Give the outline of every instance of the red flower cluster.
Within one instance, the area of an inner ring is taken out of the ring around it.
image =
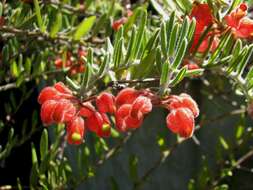
[[[167,126],[172,132],[177,133],[182,137],[187,138],[191,137],[194,131],[195,123],[194,118],[196,118],[199,114],[199,110],[197,105],[195,101],[188,95],[183,93],[178,96],[171,96],[169,102],[168,107],[171,112],[168,115],[166,119],[167,125]]]
[[[65,123],[67,126],[67,132],[68,142],[72,144],[81,144],[85,131],[85,127],[83,118],[78,115],[77,108],[78,102],[73,95],[71,90],[66,87],[63,83],[59,82],[52,87],[45,87],[41,92],[38,98],[38,103],[42,104],[41,111],[40,115],[41,115],[42,122],[46,125],[57,123]]]
[[[240,4],[238,8],[237,8],[228,15],[224,17],[227,24],[232,30],[235,36],[239,38],[246,38],[253,37],[253,20],[252,20],[247,17],[246,18],[248,6],[244,3]]]
[[[74,75],[78,73],[81,73],[85,71],[85,63],[81,57],[84,56],[84,58],[87,54],[87,52],[83,50],[80,49],[78,52],[78,56],[77,63],[74,62],[76,61],[73,61],[71,52],[67,52],[67,55],[65,63],[61,58],[57,58],[55,61],[55,65],[57,69],[66,68],[70,68],[69,73],[71,74],[69,75]]]
[[[116,98],[111,93],[103,92],[95,98],[95,107],[92,103],[92,99],[90,102],[82,103],[74,96],[71,90],[66,87],[63,83],[59,82],[52,87],[45,87],[41,92],[38,98],[38,102],[42,104],[41,111],[41,116],[42,122],[46,125],[57,123],[66,123],[67,139],[70,144],[79,144],[82,142],[85,131],[86,128],[95,133],[101,137],[108,137],[111,133],[111,124],[107,114],[115,115],[116,126],[119,131],[124,131],[137,128],[141,125],[145,114],[149,113],[152,109],[151,100],[139,91],[129,88],[120,91]]]
[[[114,116],[116,129],[121,132],[126,132],[126,131],[138,128],[143,124],[144,116],[151,112],[153,105],[158,106],[165,107],[171,111],[166,118],[167,126],[172,132],[177,133],[182,137],[188,138],[193,134],[194,128],[194,120],[199,114],[199,110],[195,101],[188,94],[182,94],[178,96],[173,95],[166,98],[161,99],[153,93],[147,90],[138,90],[131,88],[125,88],[118,93],[116,97],[107,92],[103,92],[93,99],[83,103],[78,100],[73,94],[71,90],[66,87],[63,83],[59,82],[52,87],[45,87],[41,92],[38,98],[38,102],[42,104],[41,111],[41,116],[42,122],[46,125],[57,123],[66,123],[67,139],[70,144],[80,144],[83,140],[86,129],[95,133],[100,137],[109,137],[111,133],[111,122],[107,114]]]

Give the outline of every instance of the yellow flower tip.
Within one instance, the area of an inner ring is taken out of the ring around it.
[[[71,137],[71,139],[75,142],[76,141],[80,141],[81,139],[81,135],[78,133],[73,133]]]
[[[109,131],[110,129],[110,125],[108,124],[103,124],[102,129],[103,132]]]

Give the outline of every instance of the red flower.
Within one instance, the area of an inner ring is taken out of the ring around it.
[[[244,3],[242,3],[242,4],[228,15],[224,17],[225,21],[229,27],[231,27],[233,32],[236,37],[241,38],[248,38],[253,36],[253,20],[250,19],[246,17],[247,13],[247,5]]]
[[[55,108],[53,112],[53,118],[56,123],[63,123],[68,122],[73,119],[73,118],[76,114],[77,111],[76,108],[71,101],[64,99],[60,99],[62,100],[57,101]]]
[[[194,119],[194,117],[190,109],[186,108],[179,108],[171,111],[170,115],[169,113],[166,119],[167,126],[172,132],[177,133],[182,137],[187,138],[191,137],[193,133],[195,124]]]
[[[171,101],[169,105],[169,109],[174,110],[174,109],[183,108],[188,108],[192,112],[194,117],[197,117],[199,114],[199,109],[197,103],[187,94],[184,93],[180,94],[180,96],[172,96]]]
[[[90,102],[86,102],[85,104],[82,104],[82,106],[79,111],[79,115],[83,117],[87,118],[93,115],[94,112],[96,111],[94,107]]]
[[[103,113],[107,113],[114,114],[116,110],[115,102],[115,98],[112,94],[105,92],[101,93],[96,99],[96,104],[99,112]]]
[[[131,116],[134,118],[139,118],[143,117],[143,115],[148,113],[151,112],[152,108],[152,104],[150,99],[146,97],[142,96],[140,96],[133,102],[131,110]]]
[[[39,104],[43,104],[45,101],[50,100],[59,100],[63,98],[68,99],[74,98],[73,97],[71,90],[66,87],[63,83],[56,83],[54,87],[45,87],[40,93],[38,97],[38,100]]]
[[[118,31],[121,26],[127,22],[127,18],[125,17],[123,17],[113,22],[112,26],[113,30]]]
[[[74,117],[67,125],[67,139],[69,144],[75,144],[77,145],[82,143],[83,137],[85,133],[85,129],[84,120],[83,121],[82,117]]]
[[[132,88],[126,88],[122,90],[121,90],[116,97],[116,103],[117,107],[119,107],[124,104],[132,104],[139,95],[139,92],[136,90]]]
[[[53,100],[49,100],[42,104],[42,105],[40,114],[42,122],[46,125],[49,125],[54,123],[53,115],[54,113],[55,108],[57,104],[57,101]]]
[[[102,137],[106,137],[110,136],[111,131],[110,122],[106,114],[97,112],[94,112],[91,116],[87,118],[86,123],[87,127],[90,131],[95,132],[98,136]]]
[[[198,3],[200,4],[195,4],[192,9],[190,16],[190,18],[195,18],[196,20],[196,25],[195,34],[200,34],[204,31],[205,27],[209,26],[209,25],[213,24],[214,19],[210,8],[209,7],[207,3],[202,4]]]
[[[117,129],[120,131],[124,132],[128,130],[129,129],[134,129],[139,128],[143,121],[143,115],[140,116],[142,117],[137,117],[135,118],[130,115],[132,109],[132,105],[128,104],[124,104],[118,109],[115,115],[116,125]]]
[[[195,5],[194,5],[191,13],[190,16],[191,19],[194,18],[196,19],[196,27],[194,35],[194,37],[192,45],[190,49],[191,52],[195,49],[199,41],[201,36],[205,29],[207,27],[213,24],[214,22],[214,18],[212,14],[211,10],[208,5],[209,4],[197,4]],[[210,50],[213,51],[217,48],[219,41],[218,37],[212,32],[210,32],[205,38],[201,44],[200,45],[197,51],[202,53],[206,51],[208,47],[210,39],[212,39],[211,36],[214,36],[214,38],[211,44]]]

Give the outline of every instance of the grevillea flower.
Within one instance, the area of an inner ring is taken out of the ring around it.
[[[168,107],[169,107],[170,110],[173,110],[179,108],[188,108],[192,112],[194,117],[197,117],[199,114],[199,109],[197,103],[187,94],[183,93],[178,96],[172,96],[171,101]]]
[[[115,98],[112,94],[105,92],[101,93],[96,99],[96,104],[99,112],[103,113],[107,113],[114,114],[116,110],[115,99]]]
[[[69,144],[75,144],[77,145],[82,143],[85,132],[85,125],[84,121],[82,117],[74,117],[67,125],[67,139]]]
[[[228,15],[224,17],[225,21],[230,28],[232,28],[233,34],[234,32],[235,37],[242,38],[249,38],[253,36],[253,20],[247,17],[246,18],[248,6],[244,3],[243,3]]]
[[[116,102],[116,106],[119,107],[124,104],[132,104],[139,95],[139,92],[136,90],[132,88],[126,88],[122,90],[121,90],[116,97],[115,102]]]
[[[115,120],[116,126],[119,131],[124,132],[128,130],[129,129],[135,129],[140,127],[143,121],[143,114],[141,117],[135,118],[131,116],[132,105],[130,104],[124,104],[118,109],[115,115]]]
[[[63,123],[68,122],[73,119],[77,112],[76,108],[70,100],[62,99],[58,101],[57,102],[55,108],[53,112],[53,119],[55,123]]]
[[[123,132],[128,130],[129,129],[135,129],[140,127],[143,121],[145,113],[146,114],[152,111],[152,105],[151,100],[147,97],[141,95],[141,93],[134,89],[130,88],[126,88],[119,92],[119,93],[116,98],[116,104],[118,108],[116,114],[115,113],[116,126],[118,130]]]
[[[180,135],[181,137],[188,138],[192,136],[194,129],[195,123],[193,114],[190,109],[186,108],[179,108],[171,111],[168,115],[166,119],[167,126],[171,131]]]
[[[49,100],[45,102],[42,105],[40,114],[42,122],[46,125],[49,125],[54,123],[54,121],[53,117],[55,108],[57,104],[57,101],[53,100]]]
[[[106,114],[97,112],[94,112],[91,116],[86,119],[86,125],[89,130],[96,133],[98,136],[102,137],[106,137],[110,136],[111,131],[110,122]]]

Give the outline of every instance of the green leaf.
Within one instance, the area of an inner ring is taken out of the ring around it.
[[[109,69],[110,59],[110,55],[111,56],[108,52],[105,56],[103,61],[99,69],[98,76],[100,78],[102,78],[108,71]]]
[[[171,57],[174,53],[176,42],[178,33],[179,25],[177,24],[175,24],[172,30],[172,32],[170,36],[168,44],[169,48],[169,54]]]
[[[213,53],[208,62],[207,65],[209,65],[213,63],[214,63],[221,53],[224,47],[225,46],[226,46],[229,41],[230,39],[231,41],[232,35],[229,30],[223,37],[220,42],[218,47],[217,48]]]
[[[253,50],[253,45],[250,45],[246,55],[242,58],[238,65],[237,72],[238,75],[242,75],[245,67],[246,67],[246,66],[248,62],[251,57]]]
[[[170,68],[170,64],[168,61],[166,62],[162,65],[162,71],[160,79],[160,85],[162,85],[166,87],[169,83],[169,78],[170,80],[169,76]]]
[[[25,63],[25,65],[24,65],[26,73],[29,74],[31,73],[31,69],[32,65],[31,60],[29,57],[27,57]]]
[[[92,73],[92,60],[91,60],[93,56],[93,52],[91,48],[89,48],[87,58],[86,69],[83,75],[82,83],[81,88],[81,93],[82,95],[87,88],[88,88],[90,79],[91,79]]]
[[[133,55],[133,59],[135,59],[136,58],[138,54],[142,43],[143,37],[144,32],[147,20],[147,14],[146,10],[143,10],[141,16],[141,22],[139,26],[139,28],[137,32],[135,43],[133,49],[134,47]]]
[[[171,14],[169,19],[166,23],[167,37],[167,49],[169,48],[170,40],[170,38],[172,31],[173,28],[175,23],[175,12],[174,10]]]
[[[182,67],[178,73],[177,74],[175,78],[171,81],[170,86],[173,86],[171,87],[175,86],[183,80],[186,74],[187,68],[186,67]]]
[[[179,37],[177,41],[177,45],[178,47],[177,49],[180,47],[183,42],[183,38],[184,40],[187,36],[189,29],[189,23],[190,21],[188,17],[186,17],[183,22],[181,29],[180,27],[180,32]]]
[[[47,154],[48,152],[48,133],[46,129],[44,129],[40,140],[40,156],[41,160],[43,160]]]
[[[96,36],[99,32],[104,27],[108,20],[108,16],[106,13],[101,16],[100,17],[95,25],[93,30],[92,32],[93,36]]]
[[[32,158],[32,164],[34,164],[38,163],[38,160],[36,150],[34,144],[34,143],[31,144]]]
[[[133,52],[134,46],[136,39],[136,26],[134,25],[132,29],[131,36],[129,41],[126,55],[124,63],[127,64],[128,64],[129,59],[130,61],[133,59],[131,59],[133,56]]]
[[[45,32],[46,28],[43,23],[42,16],[41,15],[41,11],[38,0],[33,0],[35,9],[36,17],[37,17],[37,21],[41,31],[44,32]]]
[[[230,74],[231,72],[236,71],[236,69],[238,65],[239,62],[240,64],[241,60],[242,60],[247,56],[248,50],[248,46],[245,46],[241,51],[238,56],[234,57],[233,60],[232,60],[230,65],[227,69],[227,73]]]
[[[181,63],[185,55],[188,43],[186,38],[184,38],[182,44],[179,48],[176,54],[176,56],[172,64],[172,67],[175,69],[177,69]]]
[[[122,61],[123,57],[124,45],[124,38],[121,38],[116,45],[115,49],[114,50],[113,61],[114,65],[114,69],[117,69],[120,65]]]
[[[56,35],[60,30],[62,26],[62,13],[59,11],[56,15],[55,21],[53,22],[50,33],[51,37],[55,37]]]
[[[192,42],[193,37],[195,32],[196,24],[196,19],[194,18],[192,18],[190,25],[188,30],[187,39],[189,42]],[[191,44],[192,43],[188,44],[191,45]]]
[[[96,18],[96,16],[89,16],[91,17],[86,18],[78,25],[75,33],[74,34],[74,40],[79,40],[84,36],[90,31],[92,27],[95,22]]]
[[[165,23],[162,23],[161,26],[160,36],[161,40],[161,48],[163,55],[165,58],[166,59],[168,54],[167,47],[167,38],[166,27]]]
[[[159,47],[156,52],[156,66],[160,74],[161,73],[162,73],[163,62],[162,59],[161,49]]]

